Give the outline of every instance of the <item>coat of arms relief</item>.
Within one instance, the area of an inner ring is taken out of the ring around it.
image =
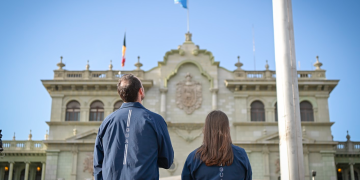
[[[176,103],[178,108],[182,109],[188,114],[192,114],[195,110],[196,109],[200,108],[202,103],[202,87],[200,83],[193,80],[192,79],[192,75],[189,73],[187,73],[184,80],[177,83],[176,92]]]

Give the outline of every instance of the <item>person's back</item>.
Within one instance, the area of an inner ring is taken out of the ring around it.
[[[250,162],[244,149],[232,144],[229,129],[229,123],[226,114],[220,111],[213,111],[207,116],[204,129],[204,138],[202,146],[190,153],[184,165],[182,173],[182,180],[252,180],[252,172]]]
[[[172,163],[174,155],[166,124],[163,118],[159,115],[148,110],[138,102],[125,102],[121,107],[106,118],[100,126],[95,145],[94,154],[94,176],[96,180],[106,179],[117,180],[122,180],[159,179],[159,167],[169,169]],[[119,84],[119,92],[120,96],[128,95],[132,88],[128,89],[121,88],[121,78]],[[143,95],[140,93],[139,95],[142,101]],[[122,97],[123,100],[128,97]]]

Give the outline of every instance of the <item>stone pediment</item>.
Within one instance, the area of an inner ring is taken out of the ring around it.
[[[267,135],[265,135],[256,140],[255,142],[260,143],[278,143],[279,141],[279,132],[277,132]],[[315,141],[314,139],[307,137],[309,136],[303,135],[302,141],[304,142],[302,143],[314,143]]]
[[[96,129],[92,129],[92,130],[81,133],[78,134],[70,137],[65,140],[95,140],[97,135],[97,131]]]

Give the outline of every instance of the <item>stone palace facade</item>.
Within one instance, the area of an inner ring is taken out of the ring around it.
[[[45,122],[49,125],[49,132],[43,141],[33,141],[30,133],[28,141],[4,140],[4,157],[0,157],[0,180],[6,179],[43,180],[77,180],[92,179],[92,163],[94,143],[98,128],[104,118],[121,106],[122,101],[117,93],[117,86],[118,78],[123,74],[131,73],[137,76],[142,80],[146,93],[146,97],[143,102],[144,106],[150,110],[161,114],[167,122],[175,153],[174,163],[170,170],[160,169],[161,177],[175,176],[181,174],[183,165],[188,154],[202,144],[202,130],[206,115],[212,110],[218,109],[223,111],[229,116],[233,144],[243,147],[247,153],[253,169],[253,180],[277,180],[281,172],[279,160],[279,154],[276,93],[276,73],[266,64],[264,71],[247,71],[242,69],[242,64],[238,58],[235,70],[228,70],[220,66],[220,62],[216,61],[211,52],[200,48],[191,41],[191,34],[187,33],[185,42],[176,49],[166,52],[163,61],[158,62],[158,66],[146,71],[142,70],[140,61],[135,64],[136,69],[132,71],[121,71],[113,70],[111,63],[108,70],[102,71],[92,71],[88,64],[85,71],[70,71],[62,68],[66,65],[61,62],[56,65],[60,68],[54,71],[54,79],[41,81],[52,98],[51,116],[50,121]],[[332,140],[331,127],[334,123],[329,118],[328,98],[340,80],[327,80],[325,70],[321,69],[322,64],[318,61],[313,65],[317,68],[312,71],[298,71],[300,101],[304,154],[305,178],[311,180],[311,170],[317,171],[316,179],[323,180],[354,180],[360,178],[360,142],[352,142],[349,135],[347,142],[337,142]]]

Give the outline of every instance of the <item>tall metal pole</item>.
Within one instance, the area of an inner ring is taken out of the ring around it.
[[[189,0],[185,0],[187,1],[186,5],[187,3],[187,31],[189,34],[189,27],[190,29],[189,24]]]
[[[274,33],[275,50],[276,70],[277,99],[278,111],[279,144],[280,156],[281,179],[286,180],[305,180],[304,174],[303,153],[300,113],[299,103],[298,80],[296,65],[294,35],[292,11],[292,5],[291,0],[273,0],[273,11]]]

